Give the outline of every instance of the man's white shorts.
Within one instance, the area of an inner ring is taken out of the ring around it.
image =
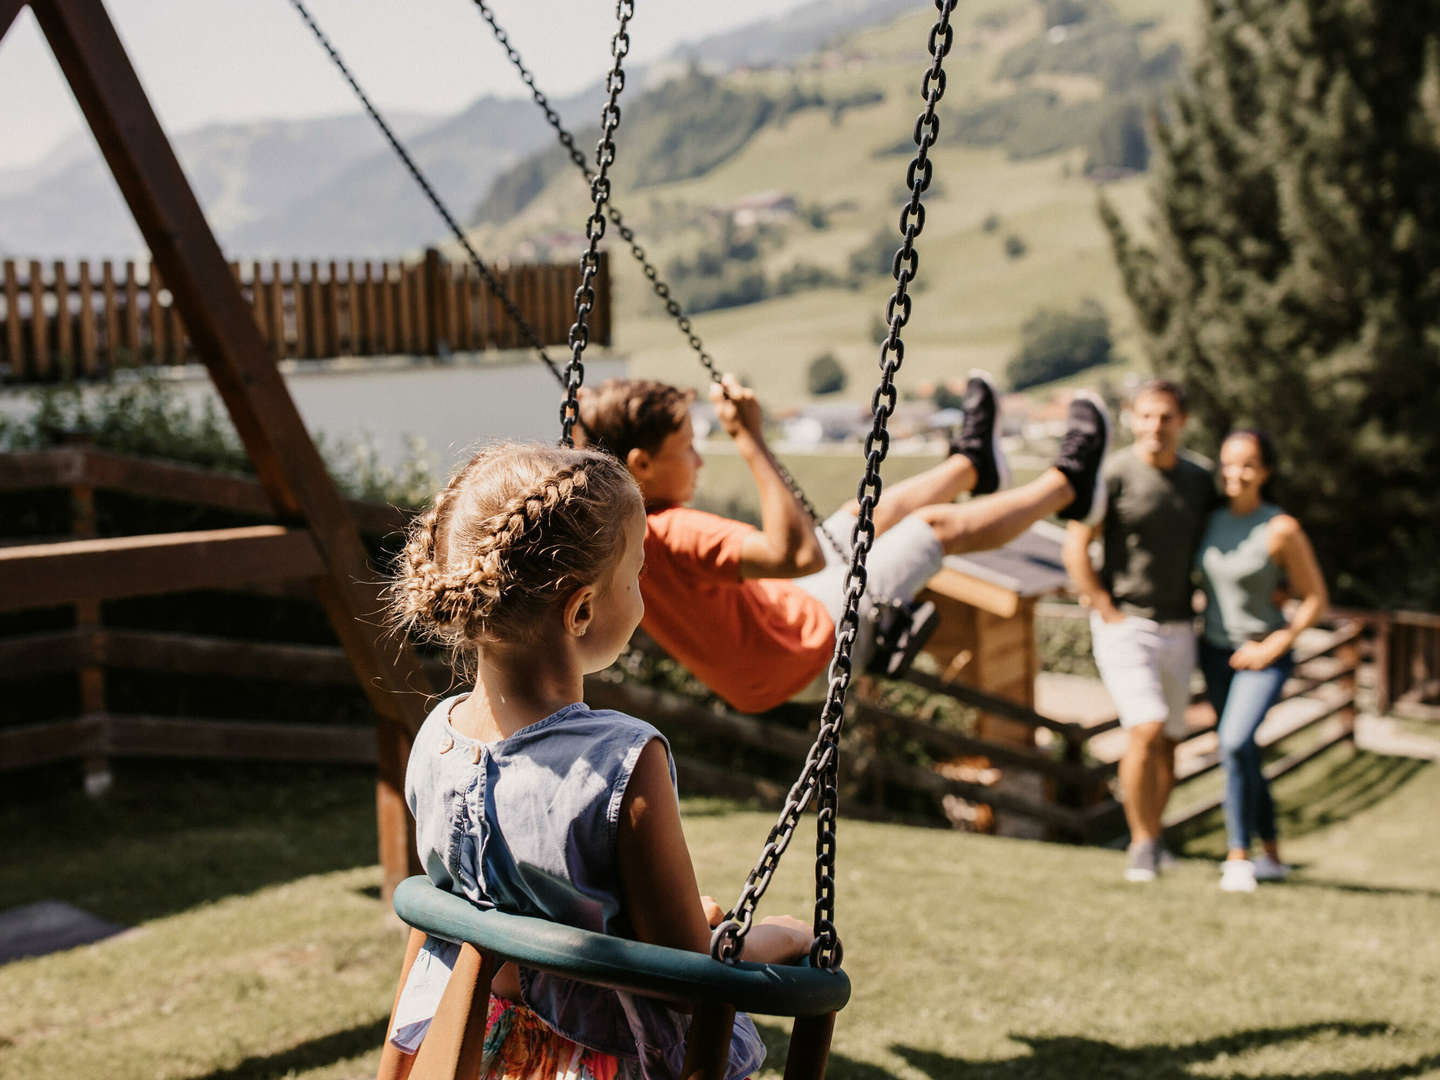
[[[1196,637],[1191,621],[1160,622],[1127,614],[1119,623],[1107,623],[1092,611],[1090,620],[1093,654],[1102,679],[1115,704],[1122,727],[1129,728],[1148,723],[1163,723],[1166,736],[1177,741],[1187,732],[1185,716],[1191,695],[1191,678],[1196,662]]]

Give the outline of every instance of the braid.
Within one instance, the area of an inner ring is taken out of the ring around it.
[[[409,533],[392,592],[392,618],[407,629],[454,646],[491,640],[529,638],[540,615],[565,591],[596,579],[618,549],[624,515],[614,513],[627,496],[638,501],[638,491],[628,473],[613,460],[592,452],[513,444],[485,449],[468,463],[437,497],[432,508],[416,520]]]

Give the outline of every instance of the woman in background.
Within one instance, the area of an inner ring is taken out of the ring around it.
[[[1270,438],[1259,430],[1236,430],[1226,437],[1220,452],[1220,478],[1227,504],[1211,514],[1196,557],[1207,599],[1199,657],[1209,698],[1218,718],[1218,733],[1226,780],[1224,803],[1228,853],[1222,868],[1221,889],[1230,892],[1252,892],[1260,881],[1284,879],[1289,869],[1279,858],[1275,811],[1254,734],[1295,666],[1291,650],[1298,635],[1321,617],[1328,605],[1327,590],[1312,547],[1300,523],[1273,502],[1275,455]],[[1300,601],[1288,621],[1276,602],[1282,586]],[[1257,835],[1264,853],[1252,861],[1249,847]]]

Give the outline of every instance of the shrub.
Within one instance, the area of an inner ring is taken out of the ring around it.
[[[1052,381],[1110,360],[1111,340],[1107,315],[1095,300],[1086,300],[1078,309],[1069,312],[1041,309],[1023,323],[1021,351],[1007,365],[1007,375],[1014,389],[1019,390]]]
[[[807,388],[812,395],[819,396],[837,393],[843,390],[848,382],[848,374],[832,353],[827,351],[812,359],[807,370]]]
[[[850,272],[857,277],[885,276],[892,273],[894,252],[901,246],[901,241],[896,231],[888,227],[883,227],[874,232],[862,246],[851,253],[848,264]]]
[[[1019,258],[1026,254],[1028,247],[1024,240],[1019,235],[1011,233],[1006,236],[1004,242],[1004,251],[1008,258],[1015,259]]]

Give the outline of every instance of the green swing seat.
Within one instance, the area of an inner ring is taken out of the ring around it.
[[[852,986],[843,971],[818,969],[806,963],[791,965],[718,962],[708,955],[591,932],[542,919],[480,908],[463,897],[436,887],[424,875],[403,880],[394,893],[394,910],[407,925],[456,944],[470,944],[484,954],[585,983],[685,1004],[726,1004],[744,1012],[793,1017],[818,1016],[841,1009],[848,1001]]]
[[[795,1018],[785,1073],[786,1080],[822,1080],[836,1012],[848,1002],[852,985],[842,969],[826,970],[809,965],[727,964],[700,953],[664,947],[591,932],[541,919],[479,908],[469,900],[435,886],[423,875],[404,880],[394,892],[394,910],[413,930],[406,971],[424,934],[461,945],[461,954],[432,1029],[415,1060],[405,1060],[387,1043],[379,1072],[380,1080],[447,1080],[476,1073],[482,1050],[485,1006],[494,972],[505,961],[590,984],[666,1000],[693,1012],[682,1080],[725,1080],[735,1011]]]

